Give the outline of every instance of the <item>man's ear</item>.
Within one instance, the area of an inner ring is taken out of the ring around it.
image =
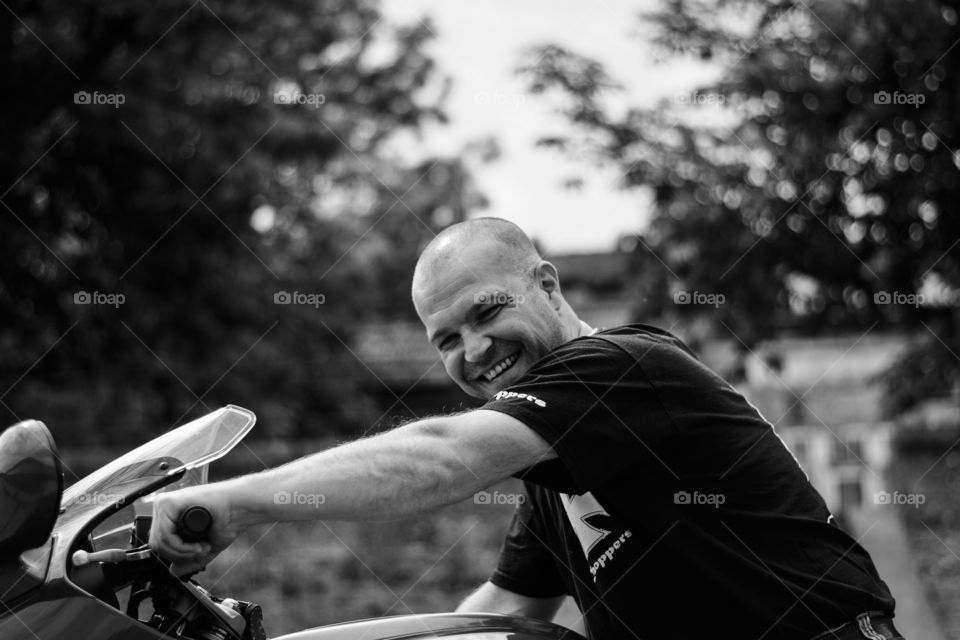
[[[539,288],[547,293],[553,307],[558,308],[562,301],[558,271],[554,265],[547,261],[541,261],[536,268],[536,277]]]

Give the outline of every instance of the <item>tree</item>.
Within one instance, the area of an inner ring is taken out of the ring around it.
[[[382,23],[373,1],[272,3],[207,1],[99,3],[43,0],[12,3],[0,17],[0,65],[7,80],[7,99],[0,101],[0,130],[7,152],[0,157],[3,214],[0,220],[0,378],[7,421],[29,416],[46,417],[60,440],[137,440],[209,407],[241,401],[270,416],[265,426],[271,434],[305,434],[337,427],[362,399],[350,373],[363,367],[346,355],[352,329],[367,310],[355,292],[375,287],[380,273],[353,253],[365,238],[390,238],[396,227],[369,228],[373,222],[399,208],[393,195],[420,189],[401,163],[378,160],[383,142],[395,131],[417,127],[426,119],[442,119],[443,84],[423,50],[430,25],[394,27]],[[323,304],[275,304],[274,295],[307,294]],[[435,231],[426,224],[415,233],[428,236]],[[457,164],[438,158],[437,167]]]
[[[960,346],[960,219],[950,213],[960,190],[958,79],[947,71],[960,63],[956,3],[925,1],[906,3],[854,2],[847,3],[734,0],[671,0],[643,18],[660,53],[668,59],[697,58],[717,63],[723,70],[715,81],[650,109],[634,109],[618,118],[604,110],[603,93],[614,85],[599,64],[553,45],[535,51],[536,63],[524,65],[533,93],[559,93],[567,119],[589,138],[596,157],[622,169],[625,188],[646,187],[653,191],[657,212],[637,251],[654,253],[676,292],[705,292],[726,297],[714,316],[736,332],[746,349],[780,329],[808,332],[924,322],[929,329],[920,348],[938,353],[920,385],[889,384],[891,409],[899,410],[918,400],[916,389],[943,394],[958,375]],[[647,310],[689,315],[713,308],[662,300]],[[574,143],[569,136],[546,136],[544,144],[562,147]],[[891,382],[906,371],[893,371]]]

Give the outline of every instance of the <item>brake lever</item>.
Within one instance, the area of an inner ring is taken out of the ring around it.
[[[146,545],[130,549],[106,549],[94,552],[90,552],[83,550],[77,550],[72,556],[72,562],[74,566],[79,567],[98,562],[117,564],[121,564],[151,559],[154,555],[152,550]]]
[[[105,570],[112,566],[112,571],[132,571],[136,574],[139,569],[138,564],[145,568],[147,564],[155,566],[160,564],[179,585],[178,589],[190,594],[189,602],[197,604],[221,624],[230,630],[235,638],[250,638],[254,640],[266,640],[266,635],[262,623],[262,611],[260,607],[251,603],[239,602],[230,598],[224,599],[216,598],[200,585],[190,579],[194,574],[179,576],[173,570],[174,563],[165,560],[156,555],[147,544],[129,549],[106,549],[94,552],[79,550],[72,555],[73,566],[80,567],[101,562]],[[157,595],[152,588],[146,588],[131,592],[126,613],[132,618],[138,619],[139,604],[145,597]],[[174,592],[168,592],[172,605],[180,598]],[[182,619],[192,607],[176,615],[176,619]]]
[[[74,567],[81,567],[89,564],[102,563],[117,565],[128,565],[145,561],[151,561],[155,560],[166,569],[171,576],[182,582],[187,582],[197,573],[204,570],[205,566],[188,574],[178,575],[173,571],[174,563],[163,559],[156,555],[148,545],[144,545],[130,549],[106,549],[94,552],[79,550],[73,553],[72,560]]]

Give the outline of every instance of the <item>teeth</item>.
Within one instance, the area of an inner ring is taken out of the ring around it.
[[[509,356],[499,363],[484,375],[486,381],[491,381],[504,371],[515,363],[519,356],[515,354],[510,356]]]

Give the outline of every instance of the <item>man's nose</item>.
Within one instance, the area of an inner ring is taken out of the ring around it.
[[[465,333],[463,337],[466,361],[472,363],[482,362],[492,343],[491,339],[485,335],[470,333]]]

